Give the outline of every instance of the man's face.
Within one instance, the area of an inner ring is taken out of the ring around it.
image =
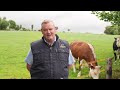
[[[41,30],[44,37],[48,42],[53,42],[55,38],[56,30],[56,29],[53,23],[51,22],[47,23],[42,25],[42,30]]]

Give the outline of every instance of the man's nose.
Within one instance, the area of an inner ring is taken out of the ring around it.
[[[47,33],[50,33],[50,30],[48,30]]]

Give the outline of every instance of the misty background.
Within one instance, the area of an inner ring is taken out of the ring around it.
[[[68,31],[69,28],[71,32],[89,33],[102,34],[104,33],[105,27],[111,25],[109,22],[105,22],[100,20],[93,14],[91,14],[91,11],[0,11],[0,17],[6,17],[7,20],[13,20],[17,23],[15,24],[21,25],[26,28],[31,29],[31,26],[33,23],[35,31],[36,30],[38,30],[42,27],[40,26],[42,21],[46,19],[48,19],[53,20],[56,25],[57,27],[58,25],[58,31]]]

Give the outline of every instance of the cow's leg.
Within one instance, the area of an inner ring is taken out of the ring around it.
[[[76,71],[76,62],[72,65],[73,69],[74,74]]]
[[[83,68],[83,60],[81,60],[80,63],[80,68]]]
[[[74,63],[74,67],[77,71],[77,66],[76,65],[78,60],[77,59]]]
[[[117,55],[117,61],[119,59],[119,55]]]
[[[91,77],[90,70],[89,71],[89,77]]]
[[[115,54],[114,52],[115,61],[116,63],[117,57],[116,52]]]
[[[81,75],[81,71],[83,60],[79,60],[79,71],[77,77],[80,77]]]

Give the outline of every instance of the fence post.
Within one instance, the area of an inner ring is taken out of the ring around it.
[[[112,59],[114,58],[109,58],[108,57],[107,62],[106,75],[106,79],[112,79]]]

